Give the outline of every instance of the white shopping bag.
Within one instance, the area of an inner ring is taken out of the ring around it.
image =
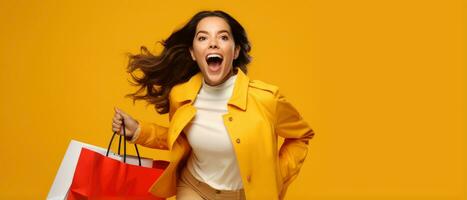
[[[64,157],[61,163],[53,183],[47,197],[47,200],[64,200],[67,198],[67,194],[72,182],[75,170],[80,154],[82,148],[86,148],[94,151],[103,155],[106,155],[107,149],[84,143],[75,140],[71,140]],[[138,158],[139,157],[126,155],[126,163],[135,165],[139,165]],[[141,166],[152,168],[153,166],[153,160],[146,158],[141,158]],[[123,156],[116,154],[112,152],[109,152],[109,157],[123,162]]]

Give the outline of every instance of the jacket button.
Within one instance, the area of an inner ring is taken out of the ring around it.
[[[247,177],[247,181],[250,182],[251,182],[251,175],[248,175]]]
[[[238,137],[236,140],[237,143],[240,143],[240,139]]]
[[[231,117],[228,118],[229,121],[233,121],[233,118]]]

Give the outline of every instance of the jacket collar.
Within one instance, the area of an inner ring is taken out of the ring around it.
[[[201,72],[198,73],[191,77],[187,82],[179,84],[172,89],[172,94],[173,99],[177,102],[182,102],[189,101],[190,104],[193,104],[194,100],[195,100],[198,93],[202,86],[203,76]],[[243,71],[237,68],[233,70],[236,72],[237,76],[234,84],[234,88],[231,97],[228,102],[228,105],[232,105],[242,110],[246,110],[247,99],[247,95],[249,83],[249,79]]]

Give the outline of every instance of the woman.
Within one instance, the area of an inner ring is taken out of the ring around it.
[[[193,16],[187,24],[162,41],[164,48],[160,55],[153,55],[143,45],[141,55],[131,55],[128,69],[139,88],[137,92],[127,95],[136,100],[143,99],[154,105],[159,114],[169,113],[170,124],[168,128],[157,124],[138,121],[116,107],[111,129],[122,134],[121,125],[125,122],[126,134],[133,142],[147,147],[170,150],[170,163],[162,175],[150,188],[150,192],[156,196],[167,198],[174,195],[179,199],[283,199],[289,184],[296,178],[308,151],[308,142],[315,134],[294,108],[280,93],[277,87],[257,80],[251,80],[246,76],[247,66],[251,59],[249,55],[250,45],[244,29],[234,18],[222,11],[202,11]],[[284,137],[285,140],[278,153],[278,136]],[[135,75],[136,70],[142,72],[141,78]]]

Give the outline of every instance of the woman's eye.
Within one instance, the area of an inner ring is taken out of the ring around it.
[[[204,36],[203,36],[197,38],[199,39],[197,40],[202,41],[206,39]]]
[[[222,36],[222,38],[221,36],[222,40],[228,40],[229,39],[228,36]]]

